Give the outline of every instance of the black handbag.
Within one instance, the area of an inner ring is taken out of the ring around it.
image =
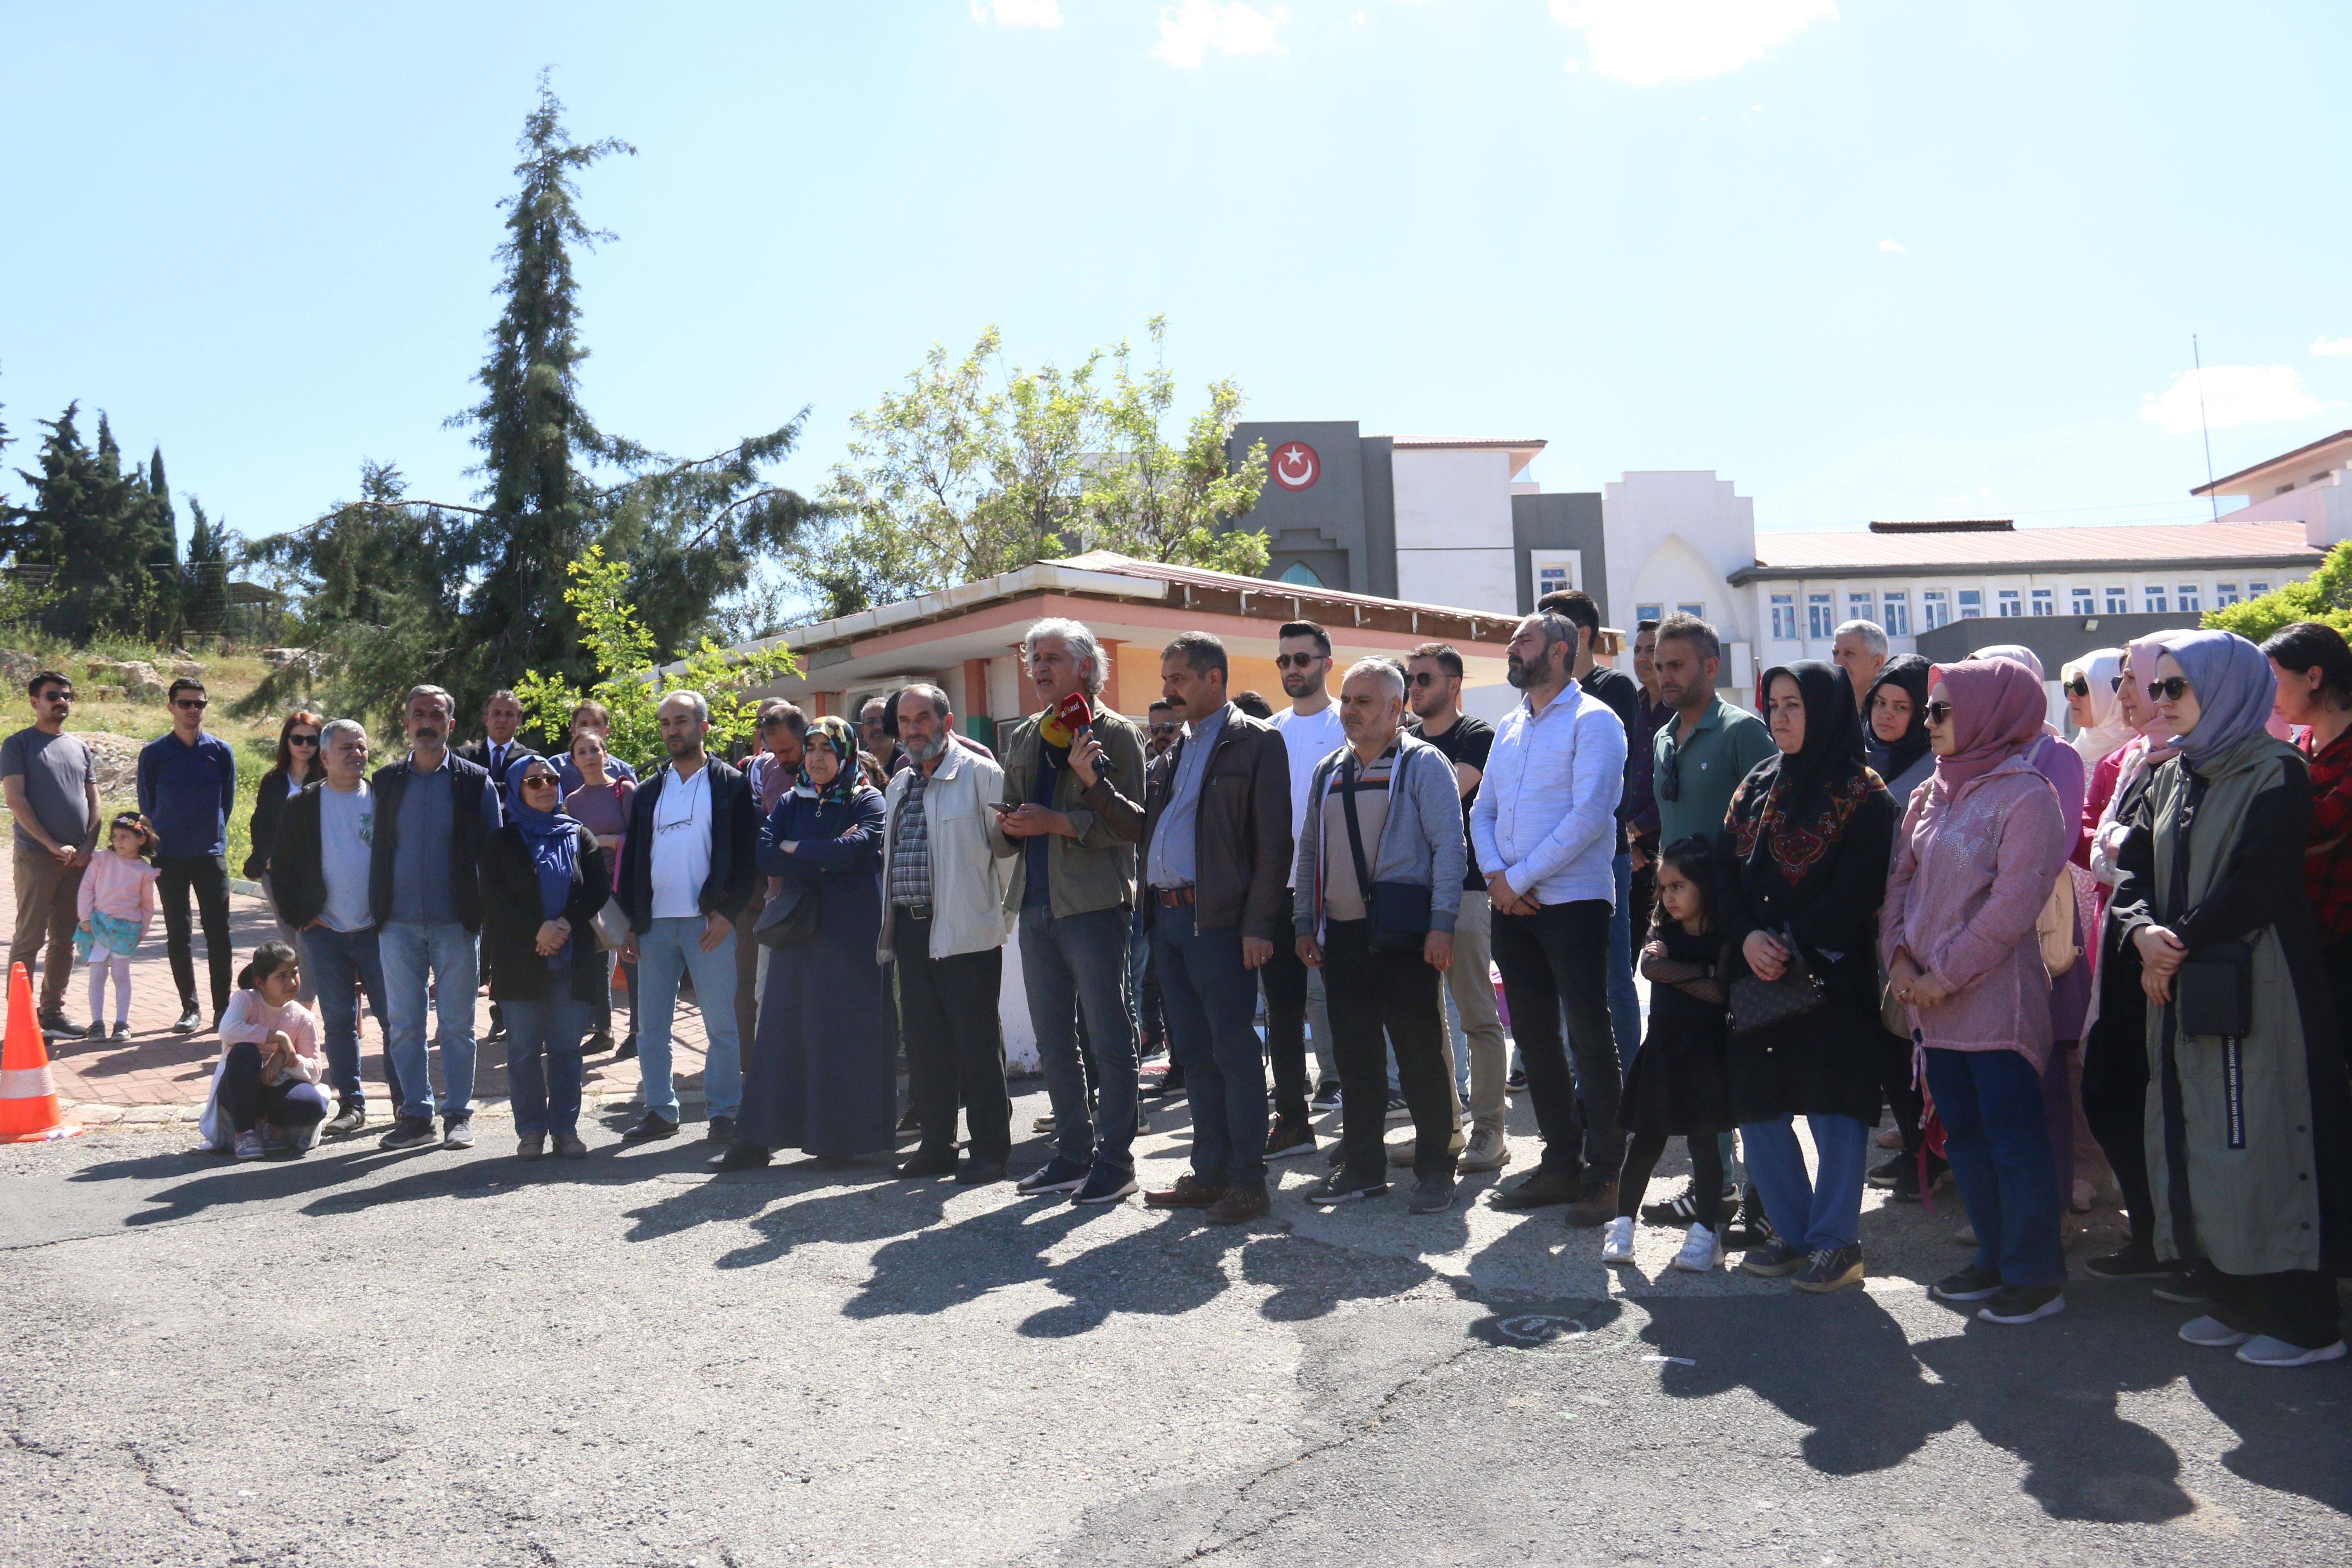
[[[789,948],[812,942],[818,933],[819,888],[815,883],[793,882],[770,899],[754,923],[753,935],[761,946],[772,949]]]
[[[1432,923],[1433,889],[1425,885],[1401,882],[1373,883],[1366,859],[1353,790],[1349,785],[1353,776],[1355,759],[1351,753],[1341,763],[1338,779],[1358,887],[1364,891],[1370,927],[1370,946],[1377,952],[1420,952],[1423,947]],[[1398,766],[1392,770],[1391,787],[1392,795],[1401,780],[1404,756],[1401,752]]]
[[[1825,1005],[1826,988],[1822,981],[1811,971],[1792,933],[1785,930],[1779,935],[1792,955],[1780,980],[1768,982],[1749,973],[1732,981],[1727,993],[1728,1026],[1730,1033],[1744,1036],[1813,1013]]]
[[[2243,1040],[2251,1034],[2252,1023],[2252,949],[2246,942],[2223,942],[2200,949],[2179,966],[2175,982],[2179,1025],[2182,1034]]]

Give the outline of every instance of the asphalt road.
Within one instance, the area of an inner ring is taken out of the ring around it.
[[[1871,1288],[1818,1300],[1743,1277],[1665,1274],[1677,1234],[1644,1227],[1641,1269],[1606,1275],[1594,1233],[1478,1206],[1417,1220],[1401,1199],[1318,1213],[1296,1198],[1315,1171],[1294,1161],[1270,1221],[1235,1232],[1126,1206],[1086,1211],[988,1189],[796,1167],[709,1178],[699,1143],[624,1151],[601,1129],[585,1163],[517,1163],[503,1122],[469,1156],[334,1149],[297,1163],[243,1167],[184,1153],[187,1131],[116,1131],[0,1154],[0,1561],[11,1564],[1068,1564],[2142,1563],[2342,1563],[2352,1560],[2352,1362],[2293,1373],[2254,1369],[2176,1340],[2184,1316],[2134,1285],[2076,1280],[2065,1315],[2022,1330],[1971,1322],[1919,1287],[1956,1263],[1957,1204],[1868,1212]],[[1181,1162],[1181,1110],[1140,1146],[1146,1176],[1166,1181]]]

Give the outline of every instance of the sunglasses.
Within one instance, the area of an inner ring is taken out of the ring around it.
[[[208,707],[208,699],[173,699],[173,706],[182,709],[202,710]]]
[[[1181,726],[1174,723],[1154,723],[1150,726],[1150,733],[1156,737],[1174,736],[1178,731]]]
[[[558,787],[558,780],[551,775],[542,773],[532,775],[521,781],[520,788],[527,790],[541,788],[553,789]]]
[[[75,700],[75,692],[69,688],[54,686],[44,690],[37,700],[46,701],[60,701],[69,703]]]
[[[2147,682],[2147,689],[2150,700],[2166,700],[2177,701],[2186,693],[2193,689],[2191,683],[2181,676]]]
[[[2074,697],[2086,697],[2091,694],[2087,678],[2078,677],[2064,684],[2063,689],[2069,695]]]
[[[296,733],[288,736],[288,744],[294,747],[315,748],[319,743],[319,736],[314,733]]]
[[[1444,677],[1441,674],[1425,671],[1412,673],[1408,678],[1408,685],[1416,688],[1427,688],[1435,686]]]
[[[1663,764],[1657,771],[1654,779],[1654,792],[1659,799],[1671,804],[1679,802],[1679,747],[1670,744]]]
[[[1925,705],[1924,710],[1927,722],[1932,725],[1939,725],[1948,721],[1955,710],[1950,702],[1942,700],[1931,700]]]
[[[1294,668],[1304,670],[1311,668],[1326,656],[1308,653],[1278,655],[1274,661],[1278,668],[1286,669]]]

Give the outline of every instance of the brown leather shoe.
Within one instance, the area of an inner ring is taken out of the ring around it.
[[[1270,1195],[1265,1190],[1230,1186],[1202,1215],[1208,1223],[1223,1225],[1241,1224],[1266,1215],[1270,1211]]]
[[[1144,1203],[1148,1208],[1177,1209],[1185,1208],[1210,1208],[1222,1198],[1225,1191],[1224,1187],[1202,1184],[1193,1173],[1187,1172],[1180,1176],[1173,1187],[1147,1191]]]
[[[1568,1206],[1565,1217],[1569,1226],[1587,1227],[1602,1226],[1616,1215],[1617,1201],[1617,1184],[1613,1181],[1586,1181],[1579,1197]]]
[[[1540,1167],[1514,1185],[1495,1190],[1489,1200],[1493,1206],[1507,1210],[1527,1210],[1552,1205],[1575,1203],[1582,1194],[1581,1180],[1555,1171]]]

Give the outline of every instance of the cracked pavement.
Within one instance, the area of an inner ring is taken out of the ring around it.
[[[2178,1342],[2183,1317],[2135,1285],[2078,1278],[2106,1231],[2084,1238],[2065,1315],[2021,1330],[1978,1323],[1926,1299],[1921,1286],[1958,1263],[1956,1201],[1930,1212],[1867,1200],[1871,1288],[1813,1300],[1745,1276],[1667,1273],[1679,1233],[1643,1226],[1638,1269],[1603,1270],[1595,1232],[1568,1230],[1556,1211],[1407,1216],[1401,1196],[1318,1212],[1297,1199],[1321,1162],[1288,1161],[1271,1220],[1234,1232],[1127,1205],[1105,1210],[889,1177],[878,1162],[840,1176],[796,1164],[713,1179],[699,1143],[620,1150],[612,1127],[589,1128],[589,1160],[520,1164],[503,1123],[487,1119],[469,1155],[333,1146],[299,1162],[244,1166],[185,1153],[186,1130],[119,1131],[0,1153],[0,1297],[12,1310],[0,1377],[0,1564],[1088,1564],[1560,1563],[2339,1563],[2352,1560],[2352,1363],[2271,1373]],[[1138,1145],[1147,1184],[1182,1168],[1181,1105]],[[1015,1103],[1018,1129],[1046,1109],[1035,1091]],[[1679,1188],[1678,1147],[1651,1195]],[[1517,1124],[1516,1174],[1537,1152]]]

